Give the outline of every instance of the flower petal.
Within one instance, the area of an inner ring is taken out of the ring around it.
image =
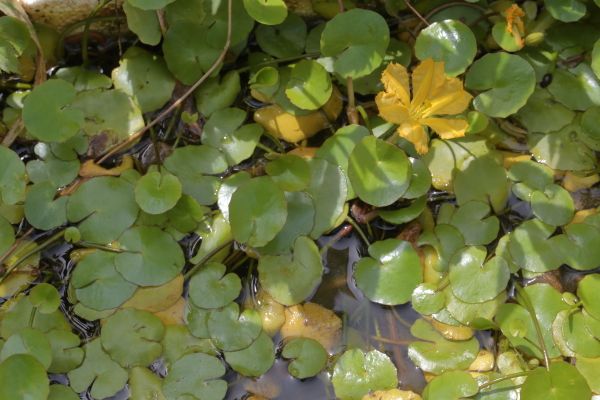
[[[386,92],[394,94],[404,106],[408,107],[410,103],[410,93],[409,78],[407,70],[403,65],[390,62],[382,74],[381,81],[383,84]]]
[[[399,102],[397,97],[393,94],[390,93],[380,92],[375,99],[379,112],[380,116],[387,121],[396,124],[401,124],[408,120],[409,116],[407,107]]]
[[[440,115],[453,115],[461,113],[469,106],[472,96],[464,90],[462,82],[457,78],[447,78],[445,82],[433,90],[430,98],[428,99],[430,103],[425,116]]]
[[[419,109],[424,102],[428,99],[431,98],[435,91],[435,89],[443,85],[446,79],[443,62],[435,62],[431,58],[424,60],[412,71],[413,99],[411,103],[411,109]]]
[[[402,137],[412,143],[415,147],[416,151],[420,154],[426,154],[429,148],[428,146],[429,138],[422,125],[414,121],[409,121],[404,123],[397,128],[397,133]]]
[[[463,119],[430,118],[426,118],[418,121],[428,126],[433,130],[443,139],[450,139],[464,136],[467,129],[469,125],[467,121]]]

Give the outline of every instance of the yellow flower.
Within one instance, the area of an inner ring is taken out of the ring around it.
[[[523,38],[525,31],[524,23],[522,19],[525,15],[525,13],[516,3],[507,8],[504,12],[506,19],[506,31],[511,34],[512,34],[516,42],[522,47],[524,46],[524,42]]]
[[[444,62],[435,62],[431,59],[426,59],[412,71],[412,101],[408,70],[403,65],[391,63],[386,67],[381,79],[385,90],[376,96],[376,102],[381,117],[387,121],[399,125],[397,131],[400,136],[413,143],[420,154],[428,153],[428,136],[423,126],[427,126],[434,131],[443,139],[449,139],[464,136],[469,123],[464,119],[460,118],[452,119],[438,116],[454,115],[462,113],[468,106],[473,97],[464,90],[462,82],[457,78],[445,76]]]

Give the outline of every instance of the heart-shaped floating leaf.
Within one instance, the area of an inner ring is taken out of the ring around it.
[[[241,374],[248,377],[258,377],[266,373],[271,367],[275,360],[275,350],[274,345],[271,339],[266,333],[262,332],[252,344],[246,348],[238,351],[224,353],[225,359],[232,369]]]
[[[443,292],[437,290],[437,285],[430,283],[423,283],[415,288],[411,296],[411,305],[417,312],[423,315],[430,315],[438,312],[445,306],[445,297]]]
[[[33,185],[29,188],[25,202],[25,215],[29,223],[38,229],[49,230],[57,227],[66,223],[67,219],[67,197],[60,197],[55,200],[56,192],[56,188],[49,182],[44,182]]]
[[[67,218],[72,222],[80,222],[78,226],[84,240],[104,244],[115,240],[125,230],[132,225],[137,217],[139,210],[134,197],[133,187],[130,183],[123,179],[111,177],[98,177],[90,180],[82,184],[73,195],[69,196],[69,201],[67,207]]]
[[[117,272],[114,265],[114,260],[115,254],[103,251],[97,251],[86,256],[78,263],[73,272],[71,277],[70,284],[75,290],[75,294],[78,300],[85,306],[99,311],[112,309],[118,307],[131,297],[136,290],[137,286],[124,279],[122,275]]]
[[[334,135],[326,139],[324,143],[317,149],[315,156],[328,161],[333,164],[340,166],[345,173],[347,173],[348,167],[348,160],[350,155],[355,147],[362,139],[370,134],[367,128],[360,125],[350,124],[338,129]]]
[[[164,349],[163,356],[167,362],[167,363],[172,364],[186,354],[201,352],[212,355],[216,355],[217,351],[210,340],[205,340],[194,337],[185,325],[167,325],[162,345]]]
[[[26,328],[33,328],[45,333],[54,329],[65,330],[69,331],[71,328],[64,314],[59,310],[49,314],[36,313],[33,323],[29,321],[34,308],[27,296],[21,296],[17,301],[9,305],[5,311],[0,329],[0,334],[2,338],[7,338],[17,333]]]
[[[240,315],[239,305],[236,303],[232,303],[223,308],[211,311],[208,321],[208,328],[212,339],[217,347],[225,351],[237,351],[248,347],[261,334],[262,324],[260,315],[256,310],[250,309],[244,310]]]
[[[595,156],[595,152],[586,145],[583,141],[579,139],[582,127],[578,124],[571,124],[558,131],[547,134],[530,134],[528,140],[528,145],[532,154],[538,161],[543,163],[554,169],[576,171],[586,171],[594,168],[596,161]],[[555,151],[556,148],[560,148],[560,152]]]
[[[575,400],[591,399],[591,391],[587,383],[575,367],[562,361],[551,363],[548,370],[542,367],[535,369],[526,379],[521,388],[521,400],[536,400],[541,398],[549,400],[556,400],[568,398]]]
[[[495,327],[493,320],[500,306],[505,303],[507,296],[506,292],[502,292],[492,300],[476,303],[470,303],[464,302],[455,296],[450,287],[444,290],[446,301],[446,309],[452,317],[462,324],[477,329],[489,329]]]
[[[534,191],[539,190],[543,191],[546,187],[552,184],[554,179],[553,174],[553,170],[544,164],[529,160],[524,161],[520,161],[512,165],[507,176],[515,183],[512,189],[513,193],[522,200],[529,201]]]
[[[436,377],[431,381],[427,385],[423,392],[423,400],[430,400],[441,399],[448,400],[457,400],[475,395],[479,390],[478,384],[475,380],[468,372],[462,371],[448,371]]]
[[[58,384],[54,384],[50,386],[50,391],[47,400],[80,400],[79,394],[77,394],[68,386]]]
[[[162,379],[146,368],[138,367],[130,369],[129,376],[129,383],[130,395],[132,399],[143,399],[166,400],[162,392]]]
[[[195,93],[195,99],[198,110],[205,116],[209,116],[216,111],[230,106],[233,104],[241,90],[240,77],[238,72],[234,70],[224,74],[221,78],[217,77],[207,80]]]
[[[467,247],[455,254],[450,263],[450,271],[449,276],[453,293],[463,301],[471,303],[480,303],[486,301],[491,300],[507,288],[506,287],[510,278],[510,273],[506,261],[500,257],[494,257],[485,263],[487,252],[485,248],[481,246]]]
[[[208,329],[208,319],[212,310],[199,308],[193,305],[193,303],[189,303],[186,312],[186,318],[187,326],[191,334],[197,338],[204,339],[208,339],[211,337],[210,333]]]
[[[353,188],[360,199],[372,205],[379,207],[390,205],[401,197],[409,187],[411,175],[411,165],[404,151],[393,145],[369,135],[362,139],[354,148],[348,160],[348,176]]]
[[[128,379],[127,371],[114,361],[103,351],[100,338],[96,338],[84,346],[85,354],[84,362],[76,369],[69,372],[68,375],[70,385],[75,391],[80,393],[86,391],[91,386],[90,393],[93,398],[98,398],[103,399],[114,395],[125,386]]]
[[[261,286],[278,302],[285,305],[293,305],[303,301],[312,294],[321,281],[323,266],[318,248],[310,238],[303,236],[295,240],[293,256],[288,255],[274,256],[267,255],[260,258],[258,268]]]
[[[59,308],[60,304],[60,296],[57,290],[54,286],[47,283],[41,283],[37,285],[30,291],[29,296],[30,301],[34,307],[36,307],[38,311],[44,314],[48,314],[54,312]]]
[[[454,190],[456,194],[458,204],[462,205],[472,200],[485,202],[489,202],[495,212],[500,212],[504,207],[508,198],[509,190],[509,185],[504,168],[490,156],[483,156],[473,160],[456,173],[454,180]]]
[[[321,64],[313,60],[302,60],[293,65],[290,77],[286,85],[285,94],[294,105],[305,110],[314,110],[318,109],[322,106],[330,99],[333,89],[330,75]]]
[[[223,400],[227,391],[227,382],[218,378],[225,374],[225,368],[220,360],[215,357],[201,353],[192,353],[184,356],[178,360],[169,368],[169,372],[164,381],[163,386],[163,392],[167,399],[213,400]]]
[[[160,28],[160,23],[158,17],[157,12],[153,10],[143,10],[132,5],[127,1],[125,1],[122,7],[127,19],[127,25],[129,29],[137,35],[142,43],[154,46],[159,44],[162,38],[162,34]]]
[[[0,365],[0,398],[9,399],[47,400],[49,393],[49,381],[45,369],[33,356],[25,354],[17,354],[3,361]]]
[[[135,190],[134,192],[136,201],[142,210],[150,214],[161,214],[173,208],[177,203],[182,193],[182,186],[178,178],[173,175],[163,171],[150,171],[136,182]]]
[[[586,13],[586,6],[584,2],[577,0],[544,0],[545,6],[552,17],[560,21],[567,22],[573,22],[582,18]]]
[[[3,204],[12,205],[24,199],[25,197],[25,189],[28,179],[25,170],[25,166],[16,153],[7,147],[0,146],[0,165],[2,165],[2,169],[0,172],[0,198]]]
[[[526,105],[518,111],[516,117],[529,131],[534,132],[549,133],[562,128],[571,122],[575,115],[572,111],[556,101],[547,90],[541,89],[537,89],[528,100]]]
[[[592,225],[576,223],[578,224],[570,224],[563,228],[565,234],[557,238],[560,248],[565,257],[565,263],[571,267],[578,270],[589,270],[598,267],[600,258],[600,233],[599,229]]]
[[[196,306],[201,308],[210,309],[223,307],[230,303],[237,298],[241,290],[241,282],[239,276],[233,273],[225,274],[226,270],[226,266],[222,264],[213,262],[205,265],[202,270],[195,274],[190,281],[189,286],[189,297]]]
[[[241,171],[236,173],[229,176],[221,181],[221,184],[218,191],[218,197],[217,204],[223,216],[228,220],[229,218],[229,206],[233,193],[244,183],[250,180],[252,177],[247,171]]]
[[[305,189],[308,185],[310,180],[310,172],[308,163],[305,159],[295,155],[290,154],[286,154],[268,163],[265,168],[268,175],[285,191],[296,191]]]
[[[98,71],[92,70],[79,66],[71,67],[60,68],[56,73],[55,77],[68,82],[73,85],[77,92],[94,89],[110,89],[112,85],[112,81],[109,77]]]
[[[164,327],[160,319],[151,313],[144,311],[133,309],[127,309],[119,311],[108,318],[102,327],[101,338],[102,346],[113,360],[117,361],[120,365],[126,368],[137,366],[148,366],[161,355],[162,351],[161,341],[164,335]]]
[[[202,134],[202,142],[220,150],[226,156],[229,165],[235,165],[248,158],[252,155],[261,135],[263,131],[262,127],[256,123],[242,125],[246,117],[246,112],[238,108],[225,108],[220,110],[215,111],[207,121]]]
[[[600,358],[595,358],[591,359],[582,357],[577,357],[576,366],[577,369],[580,373],[586,380],[591,390],[596,393],[600,390],[600,377],[597,372],[600,367]]]
[[[116,88],[121,90],[135,99],[140,106],[141,111],[144,113],[154,111],[165,105],[170,98],[175,86],[175,80],[167,69],[163,59],[137,47],[130,47],[125,53],[120,61],[120,66],[112,71],[112,79]]]
[[[127,280],[141,286],[156,286],[164,284],[175,278],[181,271],[185,263],[183,252],[181,248],[171,235],[155,227],[135,227],[128,230],[118,239],[122,252],[115,256],[115,267]]]
[[[586,311],[593,317],[600,320],[600,275],[596,274],[591,274],[584,277],[578,284],[577,294],[583,304]]]
[[[10,357],[17,354],[26,354],[33,357],[47,370],[50,366],[52,357],[50,343],[44,334],[38,330],[30,328],[26,328],[7,338],[0,353],[0,362],[4,361]]]
[[[423,60],[431,58],[435,61],[443,61],[446,74],[450,76],[455,76],[464,72],[469,65],[473,62],[477,49],[477,43],[472,31],[463,23],[457,20],[450,19],[439,22],[435,22],[430,25],[421,31],[417,37],[415,44],[415,54],[418,59]]]
[[[307,25],[303,18],[290,12],[282,23],[275,26],[259,25],[256,31],[256,39],[261,49],[268,54],[277,58],[293,57],[302,54],[306,42],[307,32]]]
[[[518,56],[502,52],[490,53],[477,60],[468,71],[466,76],[465,85],[468,89],[483,91],[472,101],[475,109],[491,117],[506,117],[516,112],[526,104],[527,100],[535,88],[535,72],[529,63]]]
[[[488,244],[494,240],[498,235],[500,223],[498,219],[494,214],[490,215],[490,206],[486,203],[478,201],[469,201],[458,208],[452,215],[449,223],[454,226],[460,231],[464,238],[467,245],[483,245]]]
[[[577,356],[581,356],[585,357],[594,358],[600,357],[600,341],[594,337],[588,329],[588,324],[584,315],[582,312],[573,312],[563,318],[556,317],[553,328],[557,328],[554,333],[562,336],[560,342],[564,343],[569,350]],[[564,315],[569,311],[563,311]]]
[[[556,227],[548,225],[537,219],[533,219],[525,222],[515,229],[511,235],[508,248],[514,262],[522,268],[529,271],[536,272],[544,272],[556,269],[563,263],[564,257],[555,244],[558,239],[550,238]]]
[[[368,250],[371,257],[362,258],[356,265],[354,272],[354,278],[358,286],[368,299],[377,303],[388,305],[404,304],[410,301],[412,292],[423,281],[422,269],[418,255],[409,242],[396,239],[387,239],[370,245]]]
[[[447,270],[451,258],[457,251],[465,246],[464,238],[458,229],[453,226],[448,224],[438,223],[432,231],[423,232],[417,244],[421,246],[425,244],[432,246],[435,250],[437,254],[437,263],[434,264],[433,268],[437,271],[443,272]]]
[[[398,383],[396,368],[387,355],[376,350],[372,350],[366,353],[359,349],[352,349],[347,351],[337,360],[332,377],[332,381],[336,396],[343,400],[359,400],[370,391],[391,389],[396,387]]]
[[[287,359],[293,359],[288,368],[289,373],[293,376],[299,379],[304,379],[315,376],[325,367],[328,359],[328,354],[321,344],[316,340],[308,338],[294,338],[284,345],[282,356]]]
[[[76,89],[69,83],[59,79],[51,79],[36,87],[27,97],[24,103],[23,112],[23,121],[28,131],[37,139],[50,142],[63,142],[78,133],[84,122],[84,113],[80,110],[72,108],[72,104],[76,96]]]
[[[555,184],[552,184],[545,187],[543,191],[536,191],[531,194],[531,205],[534,215],[547,224],[555,226],[559,226],[567,224],[573,217],[575,206],[570,193],[560,186]]]
[[[410,344],[408,348],[408,356],[417,366],[423,370],[437,375],[450,370],[467,368],[476,358],[479,350],[479,342],[474,338],[461,341],[448,340],[441,335],[433,326],[421,319],[417,319],[411,328],[411,334],[416,337],[426,341],[416,341]]]
[[[367,75],[375,70],[381,64],[390,40],[388,27],[383,17],[379,14],[373,11],[357,8],[338,14],[326,24],[321,37],[321,52],[323,56],[334,57],[333,70],[344,78],[358,78]]]
[[[283,227],[287,217],[287,208],[284,193],[270,177],[258,177],[243,183],[233,195],[229,205],[229,215],[233,236],[237,241],[258,247],[266,244],[275,237]]]
[[[288,15],[287,4],[282,0],[244,0],[244,5],[249,15],[259,23],[265,25],[276,25],[282,23]]]
[[[552,82],[548,87],[549,92],[553,95],[555,99],[567,107],[572,110],[583,111],[595,105],[600,105],[600,81],[587,63],[582,63],[569,70],[563,69],[559,69],[554,72]]]
[[[66,373],[74,369],[80,365],[84,358],[84,352],[80,345],[81,342],[80,337],[69,331],[56,329],[45,334],[50,344],[52,352],[52,361],[48,369],[49,373]]]

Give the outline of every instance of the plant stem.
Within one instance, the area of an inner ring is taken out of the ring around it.
[[[12,145],[12,144],[23,130],[24,128],[24,124],[22,118],[19,118],[12,126],[7,133],[2,142],[2,146],[9,147]]]
[[[168,108],[163,111],[153,120],[147,125],[132,135],[126,140],[114,146],[98,160],[98,164],[105,161],[113,155],[137,140],[152,127],[157,124],[181,105],[189,96],[193,94],[196,89],[209,78],[212,74],[223,62],[231,44],[232,28],[232,0],[228,0],[228,12],[227,35],[225,44],[220,54],[213,64],[183,95],[171,104]]]
[[[357,222],[349,216],[345,217],[345,221],[352,225],[353,229],[355,229],[361,238],[367,246],[371,246],[369,241],[363,230],[362,230]]]
[[[549,367],[550,363],[548,354],[543,335],[541,327],[530,299],[528,295],[520,284],[516,282],[515,286],[518,296],[520,296],[522,300],[523,305],[527,310],[531,316],[533,321],[534,325],[538,338],[539,344],[541,348],[544,358],[545,367],[549,372]]]
[[[492,386],[498,383],[506,380],[530,375],[533,371],[522,371],[524,372],[519,372],[503,376],[502,377],[487,381],[479,386],[479,390]]]
[[[423,16],[412,4],[409,0],[404,0],[404,1],[406,5],[422,22],[428,26],[430,25],[430,24]]]
[[[212,250],[202,258],[199,262],[192,266],[189,271],[184,274],[184,280],[188,280],[210,259],[221,251],[232,245],[234,241],[229,241]]]

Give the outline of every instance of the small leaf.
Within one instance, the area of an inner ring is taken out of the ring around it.
[[[328,356],[327,352],[319,342],[313,339],[305,338],[295,338],[288,342],[284,347],[282,352],[282,356],[287,359],[293,359],[288,368],[289,373],[297,379],[304,379],[315,376],[324,368],[327,362]]]
[[[237,298],[241,290],[241,281],[237,274],[231,273],[225,274],[226,270],[225,265],[213,262],[205,265],[202,270],[195,274],[190,281],[188,294],[191,301],[198,307],[209,309],[224,307]]]
[[[2,165],[2,171],[0,174],[0,198],[1,202],[7,205],[12,205],[25,199],[25,188],[28,180],[25,170],[25,166],[16,153],[7,147],[0,146],[0,165]]]
[[[221,309],[211,311],[208,320],[208,328],[211,338],[217,347],[225,351],[235,351],[247,348],[255,341],[260,334],[262,329],[262,324],[260,315],[256,310],[250,309],[244,310],[241,314],[237,303],[230,303],[229,305]]]
[[[33,306],[37,308],[38,311],[44,314],[48,314],[53,312],[57,310],[60,305],[60,296],[56,288],[50,284],[44,283],[40,283],[35,286],[29,293],[29,298]]]
[[[44,334],[38,330],[30,328],[26,328],[7,338],[6,342],[3,345],[0,354],[0,361],[3,362],[12,356],[19,354],[26,354],[33,357],[46,369],[48,369],[51,363],[52,357],[50,343]]]
[[[224,353],[225,359],[234,371],[248,377],[258,377],[266,373],[271,367],[275,360],[275,349],[272,340],[266,333],[262,332],[254,342],[247,348],[237,351]]]
[[[521,388],[521,400],[536,400],[542,398],[549,400],[557,400],[567,398],[575,400],[591,399],[591,391],[585,380],[574,366],[561,361],[551,363],[548,371],[544,368],[540,367],[536,368],[526,379]]]
[[[204,116],[209,116],[216,111],[224,108],[229,107],[233,104],[241,90],[240,77],[238,72],[234,70],[227,73],[223,76],[209,79],[202,85],[198,89],[195,93],[195,99],[197,108]]]
[[[138,180],[135,187],[135,195],[136,201],[142,210],[150,214],[161,214],[173,208],[177,203],[182,193],[182,186],[178,178],[171,174],[165,172],[151,171]]]
[[[280,24],[273,26],[269,26],[261,24],[256,30],[256,39],[261,49],[270,55],[279,58],[293,57],[302,54],[306,40],[307,34],[307,29],[306,22],[299,16],[290,12],[284,21]]]
[[[276,25],[282,23],[288,15],[287,4],[282,0],[244,0],[244,5],[249,15],[259,23],[265,25]]]
[[[462,371],[448,371],[436,377],[428,383],[423,393],[423,400],[430,400],[441,399],[450,400],[457,400],[475,395],[478,391],[478,386],[476,381],[468,372]]]
[[[225,373],[225,368],[220,360],[215,357],[200,353],[192,353],[184,356],[178,360],[171,366],[163,384],[163,393],[167,399],[181,399],[186,398],[192,400],[223,400],[227,391],[227,382],[217,378],[222,377]]]
[[[572,22],[577,21],[583,17],[586,13],[586,5],[582,2],[578,0],[544,0],[545,6],[552,17],[560,21],[567,22]]]
[[[56,189],[50,182],[44,182],[33,185],[29,188],[25,202],[25,215],[29,223],[38,229],[49,230],[67,223],[67,207],[68,197],[58,197],[55,201]]]
[[[26,398],[29,400],[46,400],[49,394],[49,381],[45,369],[35,358],[30,355],[24,354],[17,354],[0,363],[0,398],[7,399],[21,399]]]
[[[126,16],[128,28],[137,35],[142,43],[154,46],[160,43],[162,36],[160,28],[160,24],[156,12],[152,10],[143,10],[134,6],[127,1],[123,2],[123,10]]]
[[[326,103],[331,96],[333,90],[330,75],[320,64],[312,60],[301,60],[293,66],[290,77],[286,85],[285,94],[294,105],[305,110],[314,110],[318,109]]]

